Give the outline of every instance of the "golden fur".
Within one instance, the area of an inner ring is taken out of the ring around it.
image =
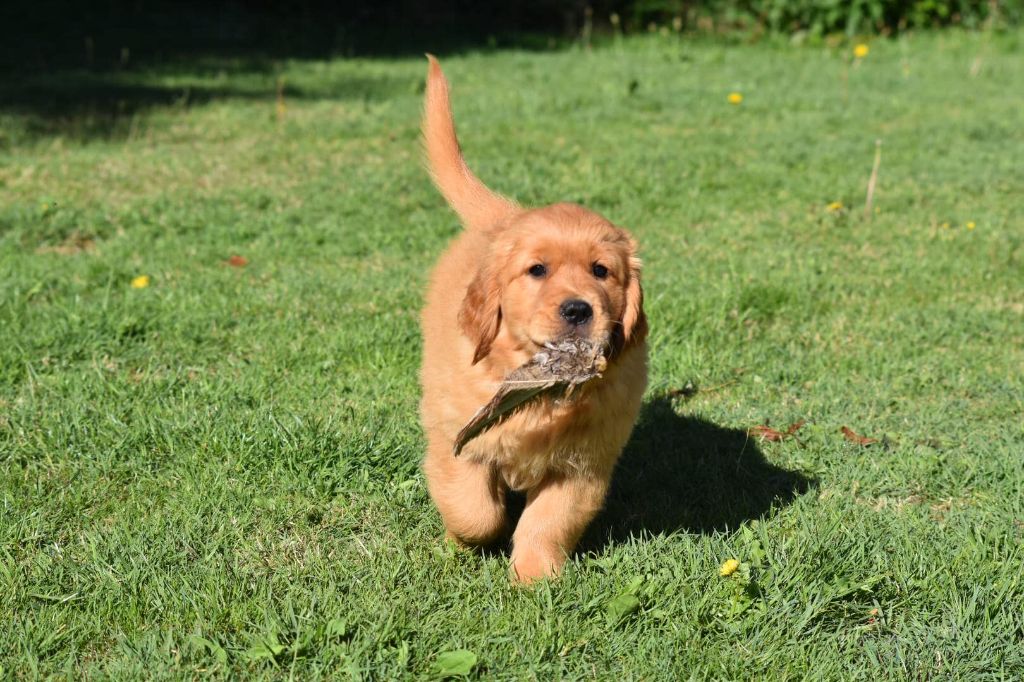
[[[450,537],[470,546],[492,543],[506,532],[505,492],[510,489],[526,492],[526,507],[513,533],[512,573],[521,583],[556,575],[603,502],[617,460],[636,420],[647,379],[646,318],[643,312],[640,267],[633,238],[599,215],[577,205],[563,203],[535,209],[525,209],[486,188],[465,165],[456,137],[446,81],[436,60],[430,55],[423,126],[426,154],[434,182],[466,227],[440,259],[432,275],[422,320],[424,338],[421,415],[429,446],[423,463],[428,486]],[[530,359],[544,344],[573,333],[607,345],[610,363],[602,378],[589,383],[569,401],[534,403],[468,443],[457,459],[451,449],[457,432],[494,393],[506,375]],[[583,300],[592,307],[592,318],[584,324],[570,323],[559,310],[566,300]],[[543,277],[529,270],[543,264]]]

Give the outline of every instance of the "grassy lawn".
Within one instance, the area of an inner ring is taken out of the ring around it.
[[[6,80],[0,99],[0,677],[130,678],[216,676],[422,678],[471,666],[471,676],[504,679],[1004,679],[1024,676],[1024,106],[1024,34],[947,33],[875,42],[855,64],[850,46],[733,45],[650,36],[583,51],[442,54],[468,160],[486,182],[526,203],[581,201],[631,230],[642,243],[651,334],[651,389],[606,510],[560,581],[528,590],[510,585],[503,554],[483,556],[446,548],[418,466],[424,444],[417,416],[418,311],[428,269],[458,227],[421,168],[417,135],[424,60],[420,57],[321,61],[202,60],[101,74],[73,73]],[[757,424],[784,428],[805,419],[795,437],[776,442],[746,435]],[[883,144],[873,211],[863,214],[877,138]],[[880,442],[862,446],[842,436],[843,426]],[[718,566],[731,557],[742,562],[735,574],[720,578]]]

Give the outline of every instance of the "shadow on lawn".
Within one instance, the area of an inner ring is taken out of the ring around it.
[[[580,545],[579,552],[596,551],[638,536],[677,532],[704,533],[738,528],[744,522],[762,517],[774,507],[787,504],[812,487],[815,482],[802,474],[775,466],[766,460],[754,440],[741,430],[722,428],[702,419],[676,414],[669,398],[658,398],[644,406],[634,433],[619,463],[605,507],[589,528]]]
[[[516,4],[493,6],[456,0],[420,3],[391,0],[337,3],[332,0],[299,0],[290,3],[225,1],[181,2],[174,0],[112,0],[102,3],[84,3],[73,0],[38,0],[32,3],[0,3],[0,150],[6,145],[2,119],[8,115],[23,120],[22,133],[30,138],[59,135],[81,140],[128,137],[137,129],[137,115],[159,107],[185,108],[218,100],[266,100],[272,113],[277,92],[277,76],[287,70],[288,62],[358,57],[413,58],[421,61],[425,50],[443,55],[493,49],[500,43],[527,49],[551,49],[556,42],[550,30],[560,11],[552,5],[524,13]],[[413,79],[364,74],[331,79],[329,74],[307,76],[305,89],[284,83],[284,98],[377,101],[415,90],[426,67],[423,63]],[[537,35],[520,32],[539,27],[550,29]]]
[[[40,136],[59,134],[77,139],[116,138],[130,133],[136,116],[154,108],[169,107],[184,109],[218,100],[266,101],[268,116],[272,115],[279,91],[273,67],[269,62],[205,59],[201,65],[189,64],[191,77],[179,77],[175,83],[165,83],[159,71],[91,72],[82,70],[5,79],[0,85],[0,112],[14,114],[26,120],[29,134]],[[281,80],[281,94],[286,100],[343,100],[372,101],[385,99],[397,93],[410,91],[413,82],[392,77],[346,76],[323,80],[315,89],[298,88]],[[209,85],[211,79],[223,84]]]

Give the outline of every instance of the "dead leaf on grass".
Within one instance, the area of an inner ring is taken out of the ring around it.
[[[766,425],[758,425],[748,429],[748,435],[760,438],[760,439],[775,442],[782,441],[786,435],[781,432],[771,428]]]
[[[841,431],[846,439],[849,441],[862,446],[865,446],[880,442],[876,439],[862,436],[845,426],[841,426]]]
[[[754,437],[773,442],[779,442],[789,437],[793,437],[800,428],[806,423],[805,420],[799,420],[788,427],[786,431],[781,432],[771,428],[767,425],[760,425],[752,427],[748,430],[748,435]]]

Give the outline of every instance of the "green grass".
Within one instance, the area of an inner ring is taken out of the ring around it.
[[[1024,34],[947,33],[876,42],[863,62],[850,67],[850,49],[637,38],[592,51],[468,53],[444,58],[468,161],[488,183],[528,203],[579,200],[632,230],[642,244],[651,339],[651,389],[607,509],[560,581],[525,591],[509,585],[506,558],[446,548],[418,466],[424,444],[417,418],[418,314],[427,273],[458,225],[421,170],[417,138],[423,59],[284,61],[270,66],[211,60],[113,73],[52,75],[7,85],[0,126],[0,677],[106,678],[228,676],[384,679],[435,675],[438,653],[465,648],[476,654],[473,676],[503,679],[1019,679],[1024,673],[1024,203]],[[779,428],[806,418],[797,439],[759,443],[745,429],[766,422]],[[873,216],[862,215],[865,188],[879,137],[883,155]],[[865,448],[843,440],[842,425],[883,442]],[[718,565],[732,556],[744,562],[735,576],[719,578]],[[275,114],[276,77],[286,83],[284,117]],[[234,253],[249,259],[245,268],[223,264]],[[129,286],[140,273],[152,277],[148,289]]]

